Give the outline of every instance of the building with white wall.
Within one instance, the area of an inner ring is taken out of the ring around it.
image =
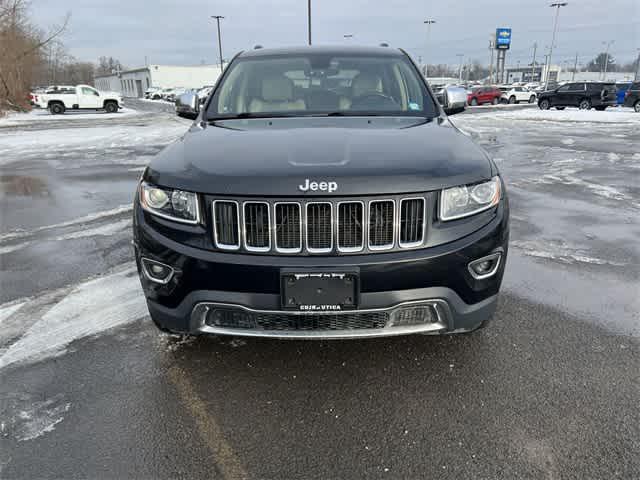
[[[164,65],[151,65],[106,75],[94,76],[94,86],[100,90],[118,92],[127,97],[142,97],[145,90],[151,87],[168,88],[172,87],[193,88],[199,88],[209,85],[214,85],[220,74],[220,65],[212,65],[182,66]]]

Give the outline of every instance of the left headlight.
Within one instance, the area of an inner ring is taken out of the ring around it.
[[[466,185],[445,189],[441,191],[440,200],[440,220],[445,221],[452,220],[461,218],[476,214],[493,207],[499,203],[501,196],[501,185],[500,178],[497,176],[486,182],[470,185]]]
[[[190,192],[159,187],[143,182],[140,185],[140,202],[142,207],[146,210],[155,215],[175,221],[184,223],[195,224],[200,222],[199,208],[197,194]]]

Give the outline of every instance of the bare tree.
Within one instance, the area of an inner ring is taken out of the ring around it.
[[[28,106],[28,98],[29,88],[45,57],[48,46],[63,33],[67,26],[70,18],[68,13],[60,25],[54,26],[48,34],[39,33],[28,21],[28,9],[29,5],[26,0],[0,0],[0,43],[3,47],[0,51],[0,116],[8,109],[19,110],[25,110]]]

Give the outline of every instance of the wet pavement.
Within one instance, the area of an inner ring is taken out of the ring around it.
[[[166,105],[130,100],[136,112],[106,117],[40,118],[0,128],[0,477],[197,478],[361,478],[640,478],[640,242],[640,116],[627,112],[543,112],[529,108],[472,112],[451,118],[493,155],[508,183],[512,211],[512,245],[499,308],[490,326],[469,336],[415,337],[337,342],[303,342],[222,338],[183,339],[158,333],[150,323],[131,257],[130,204],[136,182],[149,157],[186,131],[190,122],[174,117]]]

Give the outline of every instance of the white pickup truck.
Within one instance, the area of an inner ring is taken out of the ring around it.
[[[47,108],[53,114],[62,114],[68,109],[76,110],[81,109],[89,109],[96,110],[103,109],[109,113],[115,113],[120,108],[122,108],[122,96],[116,92],[101,92],[90,86],[86,85],[78,85],[74,87],[61,87],[56,90],[50,89],[45,93],[37,95],[37,103],[42,108]]]

